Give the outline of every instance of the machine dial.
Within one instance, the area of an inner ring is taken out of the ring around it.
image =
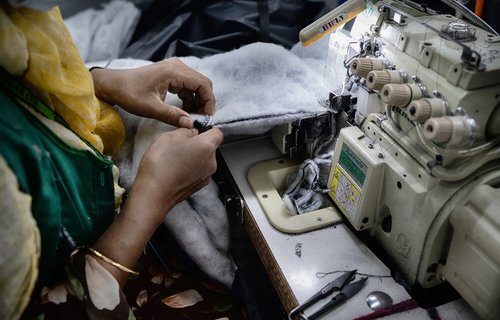
[[[464,116],[445,116],[441,117],[429,118],[424,124],[424,129],[423,133],[426,138],[436,142],[445,144],[449,147],[459,147],[469,145],[474,139],[476,129],[474,126],[475,124],[473,120]]]
[[[398,83],[400,84],[405,82],[406,78],[405,73],[401,71],[397,70],[382,70],[378,71],[370,71],[366,78],[366,83],[367,87],[373,90],[379,90],[385,85],[391,83]]]
[[[381,70],[385,69],[385,64],[383,59],[369,58],[357,58],[353,60],[350,66],[351,73],[362,78],[366,78],[369,72],[375,70]]]
[[[421,87],[417,84],[399,84],[391,83],[383,86],[380,92],[380,96],[383,101],[388,104],[393,105],[399,106],[405,108],[412,100],[422,98],[423,94]]]
[[[446,105],[443,99],[437,98],[424,98],[412,101],[408,106],[408,111],[410,119],[419,123],[424,123],[427,119],[435,117],[440,117],[446,115]]]

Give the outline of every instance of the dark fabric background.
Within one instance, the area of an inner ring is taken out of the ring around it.
[[[329,11],[329,7],[324,3],[332,1],[313,0],[155,0],[143,12],[129,46],[122,52],[121,57],[131,57],[156,61],[173,56],[187,56],[191,55],[199,57],[229,51],[250,43],[261,41],[276,43],[288,48],[298,42],[299,31],[317,18]]]

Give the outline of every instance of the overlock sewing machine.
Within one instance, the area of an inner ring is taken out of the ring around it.
[[[483,319],[500,319],[500,36],[473,15],[465,15],[463,20],[449,14],[440,14],[430,8],[408,1],[370,1],[349,1],[327,18],[301,31],[301,42],[309,44],[330,28],[338,27],[330,37],[330,51],[325,72],[325,84],[331,88],[330,106],[337,115],[337,136],[329,182],[329,196],[354,228],[369,234],[391,258],[408,283],[426,288],[434,287],[444,282],[450,283]],[[457,5],[458,1],[445,1]]]

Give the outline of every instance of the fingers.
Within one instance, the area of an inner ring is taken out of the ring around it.
[[[169,91],[174,92],[179,94],[179,98],[185,103],[187,102],[187,107],[193,109],[192,111],[196,111],[200,113],[211,114],[215,113],[215,97],[213,93],[213,85],[210,79],[186,65],[177,58],[166,60],[170,63],[172,63],[178,72],[179,81],[172,82]]]
[[[152,117],[158,120],[176,127],[183,128],[191,129],[193,126],[193,122],[189,114],[184,110],[172,105],[163,102],[158,99],[158,100],[155,104],[156,115]]]
[[[222,132],[216,128],[211,129],[201,134],[195,129],[180,128],[173,131],[165,132],[157,138],[146,152],[139,167],[134,186],[140,185],[145,197],[162,204],[166,210],[207,184],[217,168],[216,151],[223,139]]]
[[[211,115],[215,112],[215,97],[212,90],[211,86],[209,87],[200,86],[197,92],[199,94],[195,97],[199,97],[198,110],[195,110],[199,113],[203,113]]]
[[[212,128],[212,129],[206,131],[200,134],[200,137],[202,137],[212,144],[216,148],[222,144],[223,140],[223,134],[220,129],[216,128]]]
[[[179,129],[169,132],[164,133],[165,135],[172,134],[170,133],[176,134],[180,136],[188,138],[193,137],[198,135],[198,131],[195,129],[179,128]]]
[[[174,133],[184,137],[195,137],[200,140],[202,140],[207,144],[209,149],[213,149],[214,150],[218,148],[222,144],[223,140],[223,134],[221,130],[217,128],[211,128],[211,129],[199,134],[197,130],[193,129],[180,128],[170,133]],[[164,134],[170,134],[169,132]]]
[[[194,123],[188,113],[213,114],[215,111],[215,99],[212,89],[212,82],[205,76],[189,67],[178,59],[174,58],[133,69],[119,70],[93,71],[92,74],[94,79],[96,94],[102,99],[118,105],[128,112],[144,117],[153,118],[177,127],[192,128]],[[176,94],[183,101],[184,109],[173,106],[164,102],[168,92]]]
[[[183,104],[182,105],[183,109],[188,112],[192,112],[194,108],[195,109],[199,108],[199,99],[196,99],[196,96],[190,91],[185,89],[181,89],[177,94],[177,96],[181,99]]]

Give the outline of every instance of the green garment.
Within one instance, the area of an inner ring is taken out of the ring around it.
[[[22,192],[29,194],[32,198],[31,210],[41,234],[41,255],[37,291],[47,285],[57,281],[64,276],[64,265],[68,256],[77,246],[91,246],[113,221],[115,204],[114,199],[114,188],[112,172],[112,162],[100,155],[95,155],[88,151],[74,149],[66,144],[33,115],[0,90],[0,154],[16,175]]]

